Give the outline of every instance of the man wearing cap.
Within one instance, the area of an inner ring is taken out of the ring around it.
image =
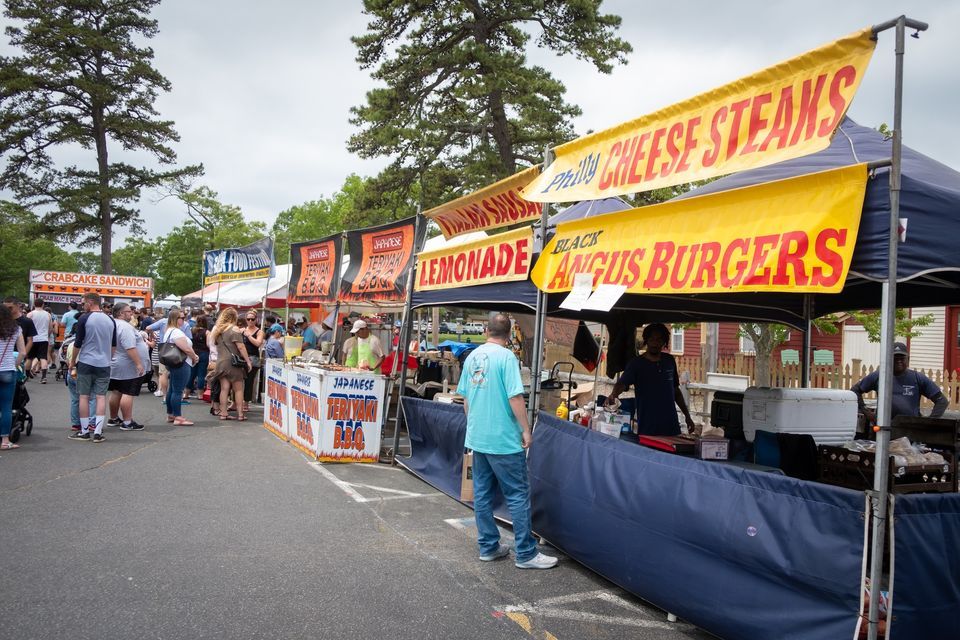
[[[948,406],[949,402],[935,383],[922,373],[908,368],[909,355],[906,345],[901,342],[895,342],[893,350],[893,377],[891,418],[901,415],[916,417],[920,416],[920,395],[924,396],[934,402],[930,417],[937,418],[942,416]],[[859,407],[871,424],[876,424],[875,412],[864,406],[863,394],[869,392],[878,390],[879,380],[879,370],[870,373],[853,386],[851,390],[857,395]]]
[[[346,340],[343,346],[343,364],[348,367],[374,371],[380,374],[380,365],[385,355],[379,339],[371,334],[366,322],[362,320],[355,320],[351,330],[352,337]]]
[[[283,345],[281,341],[284,334],[283,326],[278,323],[271,325],[268,331],[268,337],[265,348],[265,353],[267,358],[284,359],[285,355]]]

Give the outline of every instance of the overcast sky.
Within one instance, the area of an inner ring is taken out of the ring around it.
[[[353,130],[348,121],[350,107],[361,103],[372,84],[367,71],[359,69],[349,36],[363,32],[367,22],[359,3],[306,0],[164,0],[155,13],[161,31],[151,42],[156,54],[155,67],[171,81],[174,89],[157,101],[162,117],[174,120],[182,141],[175,146],[181,163],[204,163],[207,172],[201,182],[218,192],[223,202],[240,206],[248,217],[272,224],[278,211],[335,192],[348,174],[373,175],[388,161],[359,159],[346,151],[345,142]],[[680,0],[662,3],[608,0],[601,8],[624,18],[620,33],[634,48],[628,63],[606,76],[572,57],[559,58],[545,51],[531,51],[530,60],[548,69],[566,85],[568,100],[584,110],[575,125],[578,133],[610,127],[730,81],[870,25],[896,17],[909,7],[908,16],[931,23],[919,40],[907,39],[905,62],[904,143],[960,171],[960,85],[957,67],[960,56],[960,3],[937,1],[893,2],[882,0],[779,2],[775,0],[727,2]],[[873,60],[848,115],[866,126],[893,121],[894,33],[882,33]],[[187,218],[176,202],[146,202],[141,207],[150,238],[167,232]],[[11,53],[4,37],[1,51]]]

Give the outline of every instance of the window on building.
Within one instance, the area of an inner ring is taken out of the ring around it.
[[[684,351],[684,329],[679,326],[673,326],[671,329],[670,352],[675,355],[683,355]]]

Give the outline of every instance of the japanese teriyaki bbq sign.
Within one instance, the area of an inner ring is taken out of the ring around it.
[[[525,199],[538,202],[572,202],[651,190],[724,175],[817,152],[827,147],[859,87],[876,44],[868,28],[834,42],[662,110],[556,147],[556,160],[522,192]]]

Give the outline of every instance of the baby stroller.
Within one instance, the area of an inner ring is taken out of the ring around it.
[[[60,366],[56,368],[55,379],[57,381],[63,381],[68,374],[67,359],[67,351],[69,346],[72,345],[76,338],[76,337],[72,335],[65,338],[59,349],[59,354]]]
[[[145,363],[148,365],[145,372],[144,376],[142,378],[142,384],[146,384],[149,392],[151,393],[155,392],[158,388],[157,382],[153,380],[153,370],[149,363]]]
[[[12,443],[16,443],[20,438],[21,432],[30,437],[33,427],[33,418],[26,408],[30,398],[26,386],[25,381],[18,376],[14,393],[12,409],[12,425],[9,438]]]

